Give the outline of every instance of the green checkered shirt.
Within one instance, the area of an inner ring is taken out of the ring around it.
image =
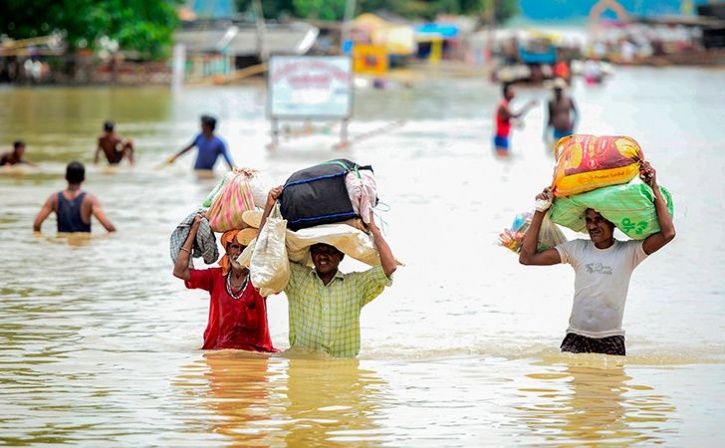
[[[392,281],[385,274],[380,265],[363,272],[356,272],[345,274],[338,272],[328,285],[324,285],[314,270],[297,263],[291,263],[291,276],[285,290],[289,303],[289,340],[291,349],[295,347],[323,351],[335,357],[355,357],[360,349],[360,331],[359,318],[362,307],[378,296],[386,286],[392,285]]]

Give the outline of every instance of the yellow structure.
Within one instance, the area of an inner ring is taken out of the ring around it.
[[[355,44],[353,48],[353,72],[360,74],[378,75],[385,74],[388,70],[388,53],[385,47],[376,45]]]
[[[383,47],[389,54],[402,55],[408,55],[412,54],[416,51],[417,47],[413,28],[410,25],[402,23],[388,22],[374,14],[368,13],[360,15],[352,21],[351,33],[352,37],[356,44],[370,44]]]

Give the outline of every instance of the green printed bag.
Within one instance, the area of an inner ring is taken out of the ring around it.
[[[568,197],[556,198],[550,210],[550,219],[555,223],[569,228],[577,232],[586,232],[584,213],[587,208],[591,208],[597,211],[629,237],[636,240],[641,240],[660,231],[654,204],[654,194],[651,188],[636,177],[626,184],[604,187],[591,191]],[[673,215],[673,204],[671,195],[665,187],[659,187],[666,202],[669,212]]]

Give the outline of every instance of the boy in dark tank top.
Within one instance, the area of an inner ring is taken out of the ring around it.
[[[40,232],[42,224],[52,211],[56,213],[57,221],[57,231],[65,233],[91,232],[91,216],[95,216],[108,232],[115,232],[115,227],[105,215],[98,199],[93,195],[81,190],[81,185],[85,178],[85,167],[80,162],[74,161],[67,164],[65,177],[68,182],[67,189],[50,195],[36,217],[33,226],[33,231]]]

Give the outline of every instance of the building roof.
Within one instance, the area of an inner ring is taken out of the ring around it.
[[[185,44],[188,53],[223,53],[238,56],[247,56],[259,54],[258,32],[255,23],[226,21],[220,22],[201,21],[195,24],[187,24],[173,35],[176,43]],[[306,23],[296,22],[283,24],[269,23],[265,26],[266,45],[268,53],[297,54],[305,54],[314,43],[320,30]]]

